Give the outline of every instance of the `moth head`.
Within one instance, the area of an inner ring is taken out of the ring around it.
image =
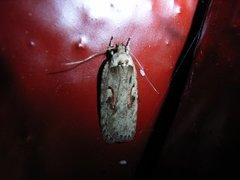
[[[133,66],[133,61],[127,49],[127,52],[125,49],[125,45],[121,44],[120,45],[116,45],[116,50],[113,54],[110,61],[110,68],[115,67],[116,67]]]
[[[112,44],[113,37],[111,37],[110,41],[108,46],[107,53],[109,56],[112,56],[116,53],[128,53],[129,49],[129,45],[130,39],[129,37],[126,43],[127,44],[122,43],[120,44],[116,44],[114,47]]]
[[[129,47],[130,37],[127,41],[126,44],[122,43],[121,44],[117,44],[114,46],[112,46],[111,42],[113,38],[111,37],[109,45],[107,51],[107,59],[108,59],[110,64],[110,68],[116,67],[133,66],[133,61],[129,53]]]

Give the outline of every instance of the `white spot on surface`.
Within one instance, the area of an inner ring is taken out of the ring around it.
[[[165,41],[166,46],[167,45],[169,45],[169,40],[167,38]]]
[[[28,16],[30,16],[31,18],[32,14],[31,12],[30,12],[28,12]]]
[[[119,163],[121,165],[127,165],[127,161],[125,160],[120,160]]]
[[[30,46],[34,47],[36,45],[34,41],[31,41],[29,42]]]
[[[140,73],[143,77],[144,76],[146,75],[144,69],[140,69]]]
[[[84,46],[80,41],[78,44],[78,47],[84,47]]]
[[[88,43],[88,38],[85,36],[81,36],[80,40],[77,45],[79,48],[86,46],[84,45]]]

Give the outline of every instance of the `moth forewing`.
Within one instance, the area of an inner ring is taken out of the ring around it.
[[[108,143],[127,142],[132,140],[136,132],[137,111],[138,105],[137,79],[136,70],[135,66],[131,57],[128,52],[128,42],[125,46],[124,44],[116,45],[115,47],[107,48],[110,52],[107,58],[108,58],[103,68],[102,74],[102,78],[100,94],[100,120],[101,128],[104,140]]]

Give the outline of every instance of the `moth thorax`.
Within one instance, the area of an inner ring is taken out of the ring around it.
[[[124,53],[118,54],[120,53],[117,53],[113,55],[110,62],[110,69],[111,67],[126,66],[133,66],[133,62],[131,56],[128,54]]]

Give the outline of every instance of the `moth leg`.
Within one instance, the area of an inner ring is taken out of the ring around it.
[[[113,88],[109,87],[108,86],[107,93],[107,99],[106,103],[109,104],[110,104],[110,107],[113,111],[115,108],[115,101]]]

